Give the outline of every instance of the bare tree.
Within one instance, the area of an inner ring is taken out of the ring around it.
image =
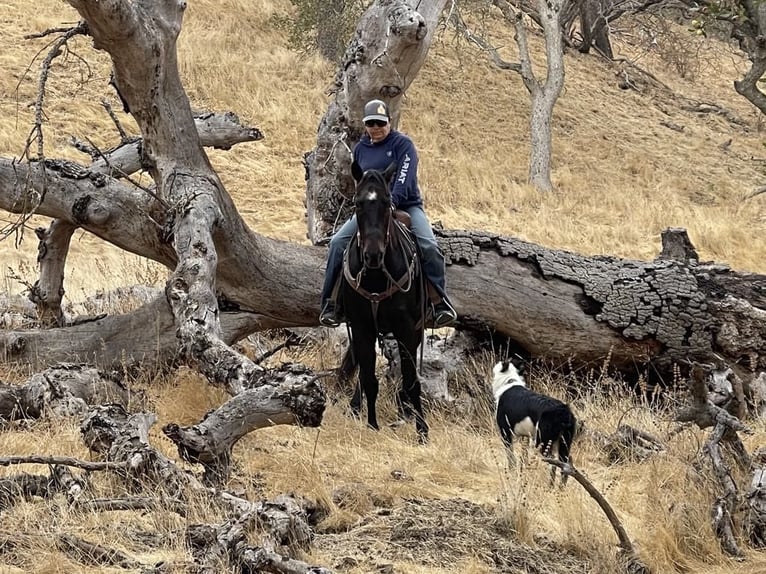
[[[505,0],[493,0],[493,4],[501,10],[506,19],[514,25],[516,30],[515,38],[519,49],[520,65],[518,69],[526,88],[530,94],[532,102],[530,120],[530,155],[528,181],[541,191],[551,191],[552,132],[551,128],[553,109],[564,85],[565,73],[561,22],[560,18],[562,11],[570,0],[538,0],[537,11],[545,39],[546,71],[545,80],[541,82],[534,73],[528,43],[523,11],[517,9]]]

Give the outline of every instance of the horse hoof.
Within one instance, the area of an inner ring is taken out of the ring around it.
[[[370,430],[378,431],[380,430],[378,425],[376,424],[374,424],[368,423],[368,428],[372,429]]]
[[[428,444],[429,442],[429,438],[427,434],[423,434],[419,433],[418,436],[418,444],[424,446]]]

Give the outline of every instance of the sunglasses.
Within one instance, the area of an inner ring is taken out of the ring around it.
[[[389,121],[377,120],[369,120],[364,122],[365,126],[368,127],[383,127],[387,125]]]

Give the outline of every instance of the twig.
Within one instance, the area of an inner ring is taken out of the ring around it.
[[[101,103],[105,109],[112,120],[121,138],[121,142],[125,143],[125,142],[130,139],[113,110],[111,105],[108,100],[102,99]]]
[[[37,97],[35,101],[35,126],[31,134],[35,134],[34,138],[30,135],[26,148],[27,153],[32,141],[37,140],[38,154],[38,159],[44,160],[42,121],[46,84],[53,60],[61,54],[61,50],[71,38],[77,35],[87,35],[87,28],[86,23],[82,22],[71,28],[63,30],[62,35],[54,41],[48,53],[43,61],[38,82],[38,90]]]
[[[457,32],[464,36],[466,40],[474,44],[482,50],[488,53],[494,65],[503,70],[512,70],[516,72],[521,72],[521,64],[514,62],[509,62],[502,59],[496,47],[492,45],[489,41],[471,31],[461,16],[456,12],[452,12],[447,20],[453,24]]]
[[[127,467],[127,462],[95,462],[78,459],[72,457],[56,456],[34,455],[20,456],[0,457],[0,466],[7,466],[23,464],[38,464],[71,466],[89,471],[119,469]]]
[[[294,333],[290,332],[286,338],[284,342],[265,352],[258,357],[252,360],[256,364],[260,364],[268,358],[274,355],[279,351],[299,344],[301,339]]]

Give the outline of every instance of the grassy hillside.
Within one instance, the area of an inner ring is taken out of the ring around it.
[[[688,47],[700,57],[685,64],[668,56],[677,40],[662,38],[648,51],[639,25],[625,25],[614,38],[616,54],[635,59],[656,78],[648,83],[626,68],[642,91],[620,89],[623,68],[576,52],[566,54],[567,85],[554,114],[554,194],[541,195],[526,185],[529,99],[518,76],[492,67],[485,56],[458,40],[451,30],[440,31],[426,65],[406,97],[401,128],[413,136],[421,152],[421,176],[429,214],[449,227],[491,230],[582,253],[652,259],[658,252],[663,227],[685,226],[702,257],[763,273],[765,195],[745,201],[744,196],[763,183],[764,151],[758,114],[731,87],[747,63],[723,45]],[[320,528],[312,559],[352,574],[370,573],[392,563],[396,572],[414,574],[534,571],[512,560],[532,548],[541,556],[552,546],[588,563],[586,572],[615,572],[615,535],[590,498],[574,483],[561,493],[545,489],[546,468],[533,456],[524,472],[509,472],[488,412],[477,414],[460,401],[450,406],[429,405],[433,444],[418,448],[411,428],[373,433],[344,415],[342,403],[330,405],[321,431],[279,427],[248,435],[235,448],[236,486],[254,497],[293,491],[324,501],[332,512]],[[334,68],[316,57],[292,53],[270,19],[289,10],[288,0],[192,0],[179,43],[179,64],[193,107],[233,111],[265,132],[265,141],[208,153],[249,225],[262,234],[305,243],[303,152],[312,148],[318,122],[326,108]],[[766,558],[752,551],[737,565],[722,555],[708,525],[712,478],[697,466],[704,434],[686,430],[668,440],[668,452],[644,462],[609,463],[597,445],[584,440],[573,450],[576,462],[613,504],[645,561],[659,572],[753,573],[766,571]],[[66,558],[50,543],[53,533],[72,531],[89,540],[116,546],[148,562],[179,559],[186,553],[177,535],[189,523],[221,519],[202,507],[186,519],[154,513],[83,513],[33,500],[2,514],[1,534],[20,532],[38,537],[35,546],[0,553],[0,572],[96,572]],[[20,155],[30,129],[39,60],[33,60],[48,40],[24,40],[22,35],[77,20],[65,2],[6,0],[0,15],[0,155]],[[81,38],[55,63],[46,98],[46,155],[86,160],[68,144],[70,137],[89,138],[104,149],[117,142],[116,134],[99,102],[105,96],[120,109],[108,87],[109,65]],[[75,302],[96,289],[162,279],[162,271],[84,234],[76,235],[67,272],[67,302]],[[574,410],[595,429],[611,433],[621,420],[664,438],[672,428],[669,412],[655,413],[623,396],[610,378],[594,372],[586,394],[574,400]],[[133,382],[147,392],[146,405],[164,423],[190,424],[226,399],[192,372],[182,370],[171,375]],[[0,434],[0,451],[7,454],[51,453],[87,458],[74,421],[13,425]],[[0,243],[4,280],[0,291],[19,292],[23,287],[9,272],[33,282],[36,241],[29,228],[21,241],[17,234]],[[322,369],[337,364],[338,350],[322,343],[294,355],[278,354],[274,361],[297,359]],[[489,19],[482,24],[505,58],[515,59],[513,36],[500,21]],[[459,397],[486,377],[492,359],[480,356],[454,388]],[[166,533],[176,542],[158,548],[141,546],[125,534],[142,529]],[[748,130],[717,114],[684,111],[689,99],[717,104],[748,124]],[[545,372],[532,372],[532,385],[561,396],[564,383]],[[746,444],[751,451],[763,442],[766,431],[760,424]],[[170,457],[176,454],[157,429],[151,440]],[[119,488],[105,477],[94,477],[95,486],[106,491]],[[383,398],[383,421],[394,417],[389,396]],[[0,378],[22,380],[21,373],[0,371]],[[578,571],[561,561],[555,572]],[[532,47],[540,54],[540,38],[532,37]],[[0,467],[0,476],[19,471]],[[4,226],[14,218],[2,213]]]

